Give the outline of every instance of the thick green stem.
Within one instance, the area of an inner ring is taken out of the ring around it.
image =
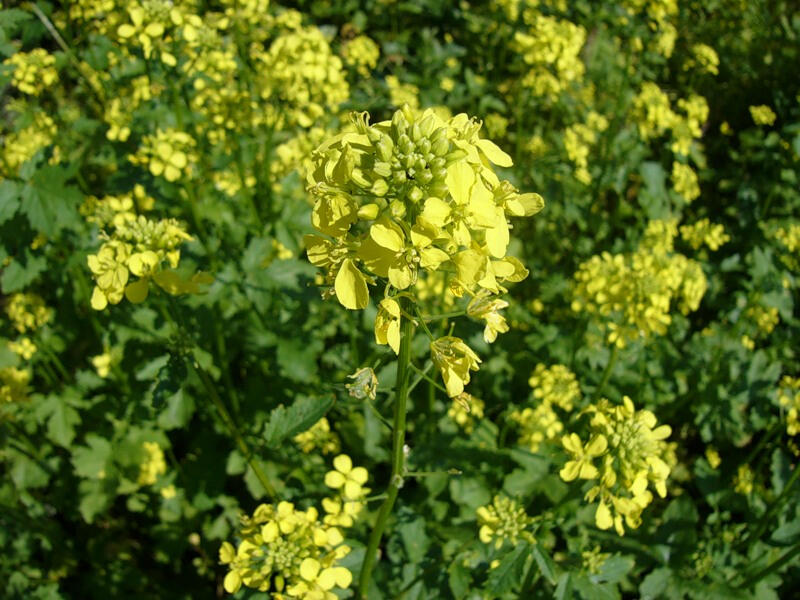
[[[411,348],[411,344],[414,332],[414,322],[410,319],[402,317],[400,346],[395,393],[392,450],[392,472],[385,499],[379,510],[375,524],[370,535],[359,578],[359,597],[365,600],[368,596],[369,587],[373,568],[376,562],[378,549],[400,489],[403,485],[405,473],[405,451],[406,407],[408,398]],[[401,311],[408,312],[411,301],[406,298],[401,298]]]
[[[596,389],[593,395],[593,402],[599,399],[612,373],[617,360],[619,351],[618,347],[615,343],[612,348],[608,363],[607,364],[602,375],[601,380]]]

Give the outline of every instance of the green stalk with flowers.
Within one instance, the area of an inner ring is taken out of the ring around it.
[[[426,324],[419,310],[424,293],[439,287],[451,301],[469,296],[466,315],[485,322],[484,338],[488,344],[509,328],[500,312],[508,304],[498,297],[506,291],[504,283],[521,281],[528,273],[520,261],[505,254],[511,237],[508,218],[532,216],[544,206],[539,194],[521,194],[510,182],[499,179],[493,166],[511,167],[512,159],[492,142],[479,136],[481,124],[463,114],[445,120],[431,110],[416,111],[406,106],[388,120],[370,126],[368,113],[354,114],[351,128],[323,143],[314,154],[314,166],[308,177],[308,191],[315,200],[311,221],[318,233],[304,238],[310,262],[326,271],[323,297],[334,297],[349,310],[365,309],[370,300],[369,286],[384,286],[375,322],[375,341],[389,346],[397,356],[397,377],[395,386],[390,479],[367,546],[359,579],[360,597],[367,598],[379,547],[407,473],[405,436],[413,337],[417,326],[429,337],[431,361],[441,374],[448,396],[468,405],[469,397],[463,390],[482,360],[463,340],[450,334],[436,338]]]

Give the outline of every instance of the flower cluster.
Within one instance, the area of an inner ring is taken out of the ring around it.
[[[17,131],[6,134],[2,150],[0,150],[0,173],[9,176],[16,176],[21,166],[33,158],[40,151],[53,144],[57,133],[57,127],[52,118],[43,113],[37,113],[33,117],[31,122]]]
[[[691,202],[700,196],[700,189],[697,175],[690,165],[676,161],[673,164],[671,177],[674,191],[688,203]]]
[[[708,118],[709,108],[706,100],[701,96],[693,94],[687,98],[680,98],[677,102],[677,111],[673,110],[668,96],[655,83],[645,82],[633,102],[633,115],[638,127],[639,133],[643,141],[660,137],[670,131],[672,140],[671,149],[675,154],[688,156],[693,141],[702,137],[702,126]]]
[[[20,333],[24,333],[29,331],[33,331],[41,327],[51,320],[53,313],[52,309],[47,307],[43,299],[35,293],[26,292],[11,295],[6,304],[5,309],[7,315],[15,329]]]
[[[345,43],[342,48],[342,54],[344,61],[347,65],[355,67],[358,73],[363,77],[367,77],[371,71],[376,67],[380,54],[379,46],[371,39],[364,35],[360,35]]]
[[[602,324],[606,330],[608,341],[622,348],[628,342],[655,334],[663,335],[671,321],[670,306],[677,300],[680,311],[686,314],[697,309],[707,287],[707,281],[699,263],[673,251],[673,241],[678,232],[675,221],[650,221],[644,238],[634,252],[614,255],[606,252],[581,264],[575,275],[576,285],[572,307],[576,311],[584,310],[603,319]]]
[[[311,224],[323,235],[310,235],[305,238],[309,261],[326,270],[327,296],[335,295],[340,303],[349,310],[365,308],[369,299],[368,284],[375,284],[377,278],[388,280],[387,290],[413,290],[418,282],[437,272],[453,271],[448,287],[458,296],[466,294],[478,299],[472,303],[472,315],[487,320],[487,341],[508,328],[498,311],[506,305],[491,298],[506,291],[502,283],[520,281],[528,273],[517,259],[505,255],[510,239],[508,217],[534,215],[544,204],[538,194],[520,194],[511,184],[498,178],[491,165],[511,166],[511,158],[490,141],[477,136],[481,125],[462,114],[445,121],[429,109],[419,115],[407,107],[394,113],[392,120],[370,125],[366,114],[354,115],[355,131],[343,133],[322,144],[314,154],[315,168],[308,178],[308,191],[315,199]],[[442,372],[451,397],[460,394],[480,360],[460,339],[448,336],[431,343],[433,361]],[[398,353],[401,312],[399,302],[388,294],[380,303],[374,329],[377,343],[388,344]]]
[[[786,425],[788,435],[797,435],[800,431],[800,378],[785,376],[780,380],[778,395],[778,401],[781,408],[786,410]]]
[[[277,36],[267,52],[259,57],[263,64],[260,75],[264,79],[260,82],[262,99],[270,99],[277,102],[289,123],[295,123],[303,127],[309,127],[327,112],[335,110],[349,95],[349,88],[340,58],[333,54],[327,40],[317,27],[302,28]]]
[[[714,251],[730,240],[730,236],[725,233],[723,225],[711,223],[707,217],[690,225],[681,225],[680,230],[681,238],[690,244],[693,249],[697,250],[704,244]]]
[[[757,106],[750,106],[749,111],[753,120],[756,125],[765,125],[769,126],[773,125],[777,117],[774,111],[768,105],[759,105]]]
[[[90,301],[94,310],[103,310],[109,303],[118,304],[124,296],[133,303],[143,302],[148,296],[150,281],[154,282],[165,291],[174,295],[200,292],[200,285],[210,283],[211,279],[207,274],[198,273],[187,279],[175,272],[180,260],[180,244],[191,239],[181,224],[173,219],[151,220],[141,215],[121,222],[113,227],[113,231],[96,254],[89,255],[87,261],[96,284]],[[132,274],[139,279],[129,281]]]
[[[684,69],[688,70],[696,67],[702,71],[714,75],[718,75],[719,71],[718,67],[720,62],[718,54],[712,47],[702,43],[698,43],[693,45],[691,49],[692,55],[684,64]]]
[[[519,503],[512,499],[505,496],[496,495],[493,499],[491,504],[479,507],[477,513],[479,528],[479,539],[486,544],[493,544],[496,549],[500,549],[506,541],[513,545],[517,544],[518,540],[522,539],[533,542],[534,538],[528,529],[532,525],[533,520]]]
[[[367,471],[362,467],[354,467],[350,457],[343,454],[334,458],[333,463],[334,469],[325,474],[325,485],[337,491],[333,497],[324,498],[322,502],[323,508],[327,514],[323,520],[328,525],[350,528],[365,506],[365,498],[371,489],[364,487],[368,477]]]
[[[157,442],[143,442],[143,448],[145,457],[140,466],[140,472],[138,478],[138,483],[143,486],[155,484],[159,476],[166,473],[167,467],[163,450]]]
[[[40,95],[43,91],[57,81],[58,73],[55,67],[55,57],[42,48],[37,48],[28,53],[24,52],[17,52],[3,62],[4,65],[10,65],[14,67],[12,78],[12,84],[23,93],[36,96]]]
[[[28,398],[27,393],[31,375],[30,371],[13,367],[0,368],[0,405],[11,403],[25,402]]]
[[[145,136],[136,154],[130,156],[129,160],[135,164],[146,165],[151,173],[155,177],[163,176],[167,181],[174,182],[184,177],[191,177],[193,166],[198,160],[195,148],[197,142],[187,133],[173,129],[162,130],[158,129],[154,135]]]
[[[465,433],[470,434],[474,430],[475,422],[483,418],[485,405],[482,400],[465,392],[453,398],[447,414]]]
[[[604,398],[584,411],[592,415],[588,440],[584,442],[576,433],[563,436],[562,443],[570,458],[559,473],[563,480],[569,482],[579,478],[593,481],[594,485],[586,493],[585,499],[589,502],[599,499],[595,517],[596,525],[602,530],[614,526],[619,535],[624,535],[623,521],[630,528],[637,528],[641,522],[641,513],[652,501],[653,495],[647,487],[652,486],[662,498],[666,496],[666,480],[670,472],[670,450],[665,440],[672,431],[668,425],[656,426],[656,416],[648,410],[636,410],[631,400],[626,395],[622,405],[613,405]]]
[[[586,123],[574,124],[566,129],[564,135],[564,144],[569,160],[573,162],[575,166],[574,177],[582,183],[588,185],[592,179],[588,167],[588,160],[591,149],[597,140],[597,134],[604,131],[608,128],[608,120],[603,116],[591,110],[588,115]]]
[[[540,14],[535,8],[528,8],[523,13],[523,20],[529,28],[526,32],[516,31],[514,38],[513,49],[520,54],[527,70],[519,82],[536,96],[553,99],[572,83],[580,80],[584,73],[585,68],[580,56],[580,52],[586,40],[586,29],[568,21]]]
[[[340,440],[337,434],[331,430],[329,421],[324,416],[308,430],[295,435],[294,442],[300,447],[301,451],[307,454],[311,453],[315,451],[319,451],[323,454],[332,454],[340,451],[341,445]]]
[[[316,598],[320,600],[334,600],[338,597],[331,591],[335,588],[347,589],[353,580],[349,570],[336,564],[351,551],[344,543],[340,529],[321,522],[317,508],[301,510],[291,503],[283,501],[275,505],[263,504],[257,507],[252,517],[243,516],[238,534],[239,542],[236,547],[226,540],[219,549],[219,559],[229,570],[224,580],[224,588],[230,594],[236,593],[242,585],[271,593],[271,598]]]
[[[407,105],[412,109],[417,109],[419,106],[419,88],[413,84],[400,82],[397,76],[392,75],[388,75],[385,79],[390,95],[391,104],[395,107],[401,107]]]
[[[800,272],[800,261],[797,256],[800,246],[800,224],[791,224],[787,226],[778,228],[773,235],[785,248],[789,252],[780,256],[783,263],[790,269],[796,272]]]
[[[535,368],[528,382],[532,389],[534,398],[543,403],[553,404],[568,412],[573,410],[574,404],[581,398],[581,391],[575,374],[566,366],[558,364],[548,367],[540,363]]]

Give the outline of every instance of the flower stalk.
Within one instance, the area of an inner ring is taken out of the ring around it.
[[[403,485],[406,472],[404,446],[405,442],[406,418],[410,368],[411,344],[414,333],[414,322],[410,319],[401,316],[401,335],[395,392],[392,444],[392,471],[385,499],[379,510],[374,527],[371,532],[364,558],[359,579],[359,594],[362,599],[367,599],[372,572],[377,558],[378,549],[400,489]],[[409,311],[411,302],[407,297],[400,297],[401,309],[405,312]]]

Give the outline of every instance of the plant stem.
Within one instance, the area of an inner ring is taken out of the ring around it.
[[[192,359],[190,363],[206,389],[214,405],[220,416],[225,423],[234,439],[240,451],[245,457],[249,465],[264,488],[268,496],[272,498],[276,498],[277,494],[275,489],[262,469],[253,457],[249,447],[238,429],[235,422],[226,408],[215,388],[212,380],[205,370]]]
[[[773,572],[777,570],[790,561],[798,554],[800,554],[800,544],[796,544],[794,547],[785,553],[779,558],[762,570],[745,580],[739,588],[748,589],[760,581]]]
[[[411,344],[414,332],[414,322],[410,319],[402,317],[400,346],[395,393],[392,450],[392,468],[390,481],[386,493],[386,498],[379,510],[374,527],[370,535],[361,570],[358,589],[360,598],[367,600],[372,571],[376,561],[378,549],[389,518],[398,495],[399,489],[403,486],[405,473],[405,455],[404,451],[406,422],[406,409],[409,387]],[[401,311],[407,312],[411,301],[401,296]]]
[[[618,346],[615,343],[612,347],[610,356],[607,364],[603,372],[600,383],[598,385],[593,395],[592,400],[593,402],[597,401],[600,397],[607,382],[608,382],[617,360],[619,352]]]
[[[782,507],[788,498],[788,494],[800,475],[800,461],[798,461],[789,479],[776,500],[768,508],[759,521],[756,527],[748,537],[746,542],[748,546],[760,538],[769,524],[770,521]]]

